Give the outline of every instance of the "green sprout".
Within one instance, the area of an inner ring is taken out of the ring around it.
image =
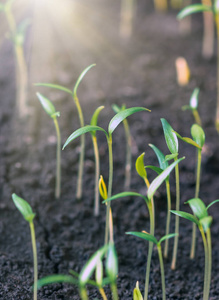
[[[27,67],[25,59],[23,45],[24,43],[26,30],[29,24],[30,23],[28,19],[24,20],[19,26],[16,25],[15,18],[12,12],[12,7],[14,0],[7,0],[4,4],[0,4],[0,11],[4,12],[7,20],[10,32],[10,36],[12,40],[14,45],[14,49],[16,60],[16,100],[17,110],[20,118],[23,118],[28,113],[27,102],[27,96],[28,80]]]
[[[148,109],[141,107],[135,107],[127,109],[121,111],[114,116],[109,123],[108,128],[108,132],[102,128],[98,126],[94,126],[88,125],[78,129],[71,134],[66,141],[63,147],[63,149],[72,141],[78,137],[84,135],[85,133],[92,132],[100,131],[104,132],[107,140],[108,145],[109,159],[109,168],[108,189],[108,197],[111,197],[112,192],[113,174],[113,161],[112,140],[112,134],[117,127],[124,119],[133,114],[137,112],[144,111],[149,111]],[[105,245],[109,244],[108,243],[109,230],[110,208],[110,202],[107,206],[106,218],[105,237]]]
[[[214,0],[213,5],[213,7],[209,1],[209,5],[200,4],[196,4],[190,5],[184,8],[178,15],[178,19],[181,19],[185,17],[194,13],[202,12],[206,12],[207,13],[212,12],[215,20],[217,33],[217,102],[216,115],[215,126],[218,133],[219,133],[219,0]]]
[[[206,207],[204,203],[201,199],[197,198],[193,198],[186,202],[187,203],[188,203],[193,212],[193,215],[189,213],[180,211],[176,211],[174,210],[170,212],[174,213],[174,214],[189,220],[190,221],[191,221],[197,225],[200,231],[202,238],[204,247],[205,257],[205,264],[204,281],[203,300],[208,300],[209,298],[210,287],[211,279],[212,259],[212,255],[211,234],[210,227],[212,223],[212,217],[208,215],[208,209],[214,204],[218,202],[219,202],[219,200],[214,201]]]
[[[163,260],[162,252],[161,243],[162,242],[175,236],[177,234],[169,234],[162,237],[159,241],[152,235],[147,233],[148,232],[142,231],[144,232],[126,232],[126,234],[132,235],[143,239],[155,244],[157,246],[158,254],[160,265],[161,274],[162,290],[162,299],[165,300],[166,300],[166,296],[165,281],[165,276]]]
[[[139,287],[139,283],[137,280],[136,285],[136,286],[133,291],[133,300],[143,300],[143,297],[140,291]]]
[[[118,274],[118,260],[116,251],[115,247],[113,243],[109,243],[108,247],[108,251],[106,261],[106,272],[110,282],[111,291],[113,300],[118,300],[118,294],[116,282]]]
[[[131,137],[129,125],[127,119],[124,119],[123,122],[124,129],[125,133],[126,141],[126,157],[125,176],[125,182],[124,187],[125,189],[129,189],[130,188],[131,178],[131,173],[132,155],[131,151],[132,145],[132,137]],[[112,107],[115,113],[119,113],[118,112],[123,110],[126,109],[126,106],[124,105],[123,104],[121,108],[114,104]]]
[[[65,92],[71,95],[72,96],[76,106],[79,118],[81,128],[82,127],[84,127],[84,118],[79,100],[77,94],[77,90],[79,85],[83,78],[90,69],[95,66],[95,64],[91,64],[91,65],[84,69],[81,74],[80,74],[72,91],[69,89],[65,87],[59,85],[44,83],[39,83],[34,85],[39,86],[43,86],[57,89]],[[85,138],[82,134],[80,142],[80,153],[79,162],[78,177],[77,186],[76,197],[78,200],[81,199],[82,195],[82,190],[83,172],[84,166],[85,146]]]
[[[161,120],[163,128],[165,138],[168,148],[171,153],[171,154],[166,156],[166,160],[169,160],[174,159],[175,162],[178,158],[178,140],[176,134],[170,124],[163,118]],[[179,223],[179,218],[176,214],[175,221],[175,232],[176,234],[174,238],[174,244],[172,261],[171,265],[171,269],[175,270],[176,266],[177,255],[178,245]],[[179,169],[178,164],[176,164],[175,169],[176,190],[176,209],[179,210],[180,204],[180,192],[179,173]]]
[[[191,110],[196,123],[201,126],[202,126],[201,120],[200,116],[198,112],[198,102],[199,104],[198,98],[200,90],[197,88],[195,88],[191,96],[189,105],[186,105],[182,106],[182,110],[184,111],[187,110]]]
[[[54,106],[51,101],[38,92],[37,95],[37,96],[43,108],[49,116],[53,119],[56,131],[57,138],[57,142],[56,161],[56,179],[55,196],[57,199],[60,198],[61,188],[61,138],[60,131],[57,119],[60,115],[60,113],[56,111]]]
[[[147,206],[149,212],[150,224],[150,235],[154,235],[155,220],[154,216],[154,212],[153,197],[156,191],[165,180],[170,173],[180,161],[184,159],[184,157],[175,161],[153,180],[149,186],[147,193],[147,197],[146,197],[141,194],[134,192],[125,192],[119,193],[113,196],[108,198],[107,200],[103,201],[103,203],[109,203],[113,200],[115,200],[119,198],[130,197],[128,196],[140,197],[144,200]],[[145,281],[145,287],[144,300],[148,300],[149,283],[150,269],[153,246],[153,244],[151,241],[149,244],[148,256],[147,259],[147,263]],[[142,163],[137,165],[139,166],[138,167],[139,173],[143,175],[145,170],[143,166],[141,166],[143,162],[143,160],[142,159]]]
[[[99,189],[98,187],[100,171],[99,152],[98,147],[96,133],[96,131],[91,132],[92,140],[93,144],[95,160],[95,196],[94,211],[94,215],[97,216],[99,215]],[[99,114],[104,107],[105,106],[99,106],[95,111],[92,117],[90,124],[92,126],[96,126],[98,120]]]
[[[196,177],[196,178],[195,198],[199,197],[200,184],[201,168],[202,151],[205,141],[205,134],[200,125],[194,124],[191,128],[191,133],[193,140],[189,138],[183,137],[182,137],[176,132],[175,132],[178,137],[185,142],[191,144],[196,147],[197,151],[197,158]],[[192,260],[195,256],[196,238],[196,226],[193,222],[192,241],[191,246],[190,257]]]
[[[35,213],[33,213],[32,209],[28,202],[21,198],[15,194],[12,194],[12,198],[15,205],[22,215],[27,222],[29,223],[31,235],[32,245],[33,254],[34,268],[34,287],[33,291],[34,295],[33,299],[36,300],[37,300],[37,283],[38,275],[37,256],[37,251],[36,242],[34,225],[33,220],[35,217]]]

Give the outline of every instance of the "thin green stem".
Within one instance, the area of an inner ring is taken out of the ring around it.
[[[94,198],[95,196],[94,211],[94,215],[97,216],[99,215],[99,188],[98,186],[99,182],[100,170],[99,153],[97,141],[97,137],[92,135],[93,146],[94,150],[95,162],[95,193]]]
[[[175,215],[175,231],[176,235],[174,238],[174,242],[173,255],[172,259],[171,268],[173,270],[175,270],[176,266],[177,255],[178,245],[179,226],[179,216],[177,215]],[[176,188],[176,210],[179,211],[180,209],[180,191],[179,174],[179,168],[178,163],[175,168],[175,172]],[[178,155],[174,160],[175,162],[178,158]]]
[[[170,214],[171,206],[171,201],[170,186],[169,179],[165,181],[166,183],[167,200],[167,215],[166,226],[166,230],[165,235],[168,235],[169,233],[170,224],[171,212]],[[169,239],[167,239],[165,240],[164,253],[164,257],[167,258],[168,256],[168,251]]]
[[[59,127],[58,122],[56,118],[53,119],[55,125],[57,138],[57,144],[56,161],[56,181],[55,196],[57,199],[60,198],[61,190],[61,136]]]
[[[197,162],[196,179],[196,185],[195,194],[195,198],[198,198],[199,196],[200,185],[201,167],[201,154],[202,150],[200,149],[198,149],[197,152]],[[190,253],[190,257],[192,260],[195,256],[196,240],[196,225],[197,224],[193,223],[192,238],[191,248]]]
[[[212,252],[211,237],[211,233],[210,228],[208,228],[206,233],[207,237],[208,251],[208,269],[207,278],[206,295],[207,299],[209,299],[210,288],[211,280],[212,263]]]
[[[205,234],[202,226],[199,226],[199,229],[201,233],[203,241],[205,257],[205,264],[204,281],[203,296],[203,300],[208,300],[207,292],[208,280],[208,247]]]
[[[31,234],[32,246],[33,255],[34,267],[34,290],[33,288],[34,294],[34,300],[37,300],[37,287],[38,273],[37,256],[37,249],[36,244],[35,231],[33,221],[29,222]]]
[[[119,298],[118,297],[118,293],[116,283],[113,283],[109,286],[111,287],[112,299],[114,300],[118,300]]]
[[[130,188],[131,176],[131,164],[132,156],[131,151],[132,141],[129,127],[128,122],[125,118],[123,121],[123,123],[125,132],[126,140],[126,159],[125,176],[125,189],[129,189]]]
[[[162,299],[165,300],[166,300],[166,296],[165,283],[165,276],[164,267],[162,253],[161,246],[159,243],[157,246],[159,259],[160,265],[161,274],[162,290]]]
[[[100,293],[103,299],[103,300],[107,300],[107,299],[104,289],[100,287],[99,290]]]
[[[202,126],[202,124],[200,116],[197,110],[195,109],[192,111],[193,115],[194,118],[196,123],[200,126]]]
[[[80,155],[79,162],[78,177],[77,186],[76,197],[79,201],[81,199],[82,195],[82,191],[83,173],[84,165],[85,147],[85,135],[81,135],[80,140]],[[84,119],[81,107],[77,96],[76,95],[73,97],[77,109],[81,127],[84,127]]]
[[[80,294],[81,300],[88,300],[87,292],[85,287],[81,287],[80,290]]]
[[[219,134],[219,13],[216,13],[215,16],[216,27],[217,33],[217,100],[216,117],[216,128]]]

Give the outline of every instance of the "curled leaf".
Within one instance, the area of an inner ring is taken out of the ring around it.
[[[214,201],[209,204],[206,209],[208,210],[213,204],[214,206],[214,204],[219,202],[219,199],[218,199]]]
[[[206,230],[209,229],[212,223],[213,219],[211,216],[206,216],[208,217],[205,217],[199,220],[199,221],[203,228],[204,232],[208,231]]]
[[[211,7],[207,6],[208,5],[196,4],[192,4],[194,5],[190,5],[181,10],[179,14],[177,15],[177,19],[179,19],[179,20],[184,18],[185,17],[195,13],[206,11],[212,11]]]
[[[161,120],[164,132],[165,139],[169,150],[172,154],[174,154],[178,153],[178,141],[177,137],[170,124],[163,118]]]
[[[139,283],[137,280],[136,285],[136,286],[133,291],[133,300],[143,300],[143,297],[140,291],[139,287]]]
[[[143,178],[143,179],[147,178],[147,174],[144,166],[144,157],[145,153],[142,153],[137,159],[135,164],[136,170],[139,176]]]
[[[106,261],[106,271],[107,275],[109,278],[111,283],[115,282],[117,278],[118,272],[118,259],[115,247],[113,243],[109,243],[107,256]]]
[[[80,75],[79,76],[74,87],[73,91],[74,97],[77,97],[77,90],[79,85],[83,78],[86,74],[92,67],[96,66],[96,64],[91,64],[91,65],[84,69]]]
[[[165,159],[165,157],[163,153],[154,145],[152,144],[150,144],[148,145],[152,148],[156,155],[159,163],[160,168],[163,170],[167,168],[168,167],[168,163]]]
[[[99,114],[101,111],[102,109],[103,111],[104,106],[99,106],[95,111],[91,119],[90,125],[93,126],[97,126],[97,125]],[[90,133],[93,134],[91,135],[95,136],[95,131]]]
[[[106,185],[104,181],[103,177],[101,174],[99,181],[99,191],[101,196],[105,201],[108,197],[108,195]]]
[[[12,198],[15,205],[20,212],[23,216],[24,218],[27,222],[32,222],[35,216],[35,214],[33,212],[31,207],[27,201],[21,198],[14,193],[13,195],[12,193]]]

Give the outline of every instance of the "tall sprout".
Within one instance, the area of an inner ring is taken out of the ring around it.
[[[70,89],[69,89],[65,87],[58,85],[46,83],[39,83],[34,85],[39,86],[43,86],[57,89],[63,91],[64,91],[72,96],[76,106],[79,118],[81,128],[82,127],[84,126],[84,118],[80,103],[77,94],[77,90],[79,86],[80,83],[86,74],[91,68],[95,66],[95,64],[91,64],[91,65],[84,69],[83,71],[78,78],[72,92]],[[79,164],[78,175],[77,186],[76,197],[79,201],[80,200],[82,196],[82,189],[83,173],[84,165],[85,145],[85,138],[83,135],[79,138],[81,139],[80,144],[80,149]]]

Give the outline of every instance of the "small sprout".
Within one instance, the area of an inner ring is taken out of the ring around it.
[[[103,177],[101,174],[99,181],[99,191],[101,196],[105,201],[108,197],[106,185],[104,181]]]
[[[184,86],[188,84],[190,77],[190,70],[187,61],[182,57],[178,57],[175,62],[177,77],[177,81],[179,85],[180,86]]]
[[[116,282],[118,274],[118,260],[117,255],[114,244],[112,243],[110,243],[108,247],[108,251],[106,261],[106,272],[108,277],[110,281],[110,284],[112,295],[113,300],[118,300],[118,295]]]
[[[200,90],[197,88],[195,88],[191,96],[190,100],[190,104],[188,105],[181,106],[183,111],[187,110],[191,110],[192,112],[196,123],[201,126],[201,121],[200,116],[198,112],[198,98]]]
[[[29,203],[15,194],[12,194],[12,198],[15,205],[22,215],[27,222],[29,223],[31,235],[32,245],[33,254],[34,268],[34,298],[32,299],[37,300],[37,285],[38,275],[37,256],[37,249],[36,244],[35,231],[34,227],[33,220],[35,216]]]
[[[55,192],[55,196],[57,199],[60,198],[61,190],[61,136],[59,127],[57,119],[60,115],[60,113],[56,111],[56,110],[52,102],[40,93],[37,93],[37,96],[42,106],[45,111],[53,120],[55,126],[57,138],[57,142],[56,159],[56,181]]]
[[[140,291],[139,287],[139,283],[137,280],[136,285],[136,286],[133,291],[133,300],[143,300],[143,297]]]
[[[137,158],[136,162],[135,167],[136,165],[136,170],[139,176],[143,178],[143,179],[147,178],[147,174],[144,166],[144,159],[145,153],[143,153]]]

